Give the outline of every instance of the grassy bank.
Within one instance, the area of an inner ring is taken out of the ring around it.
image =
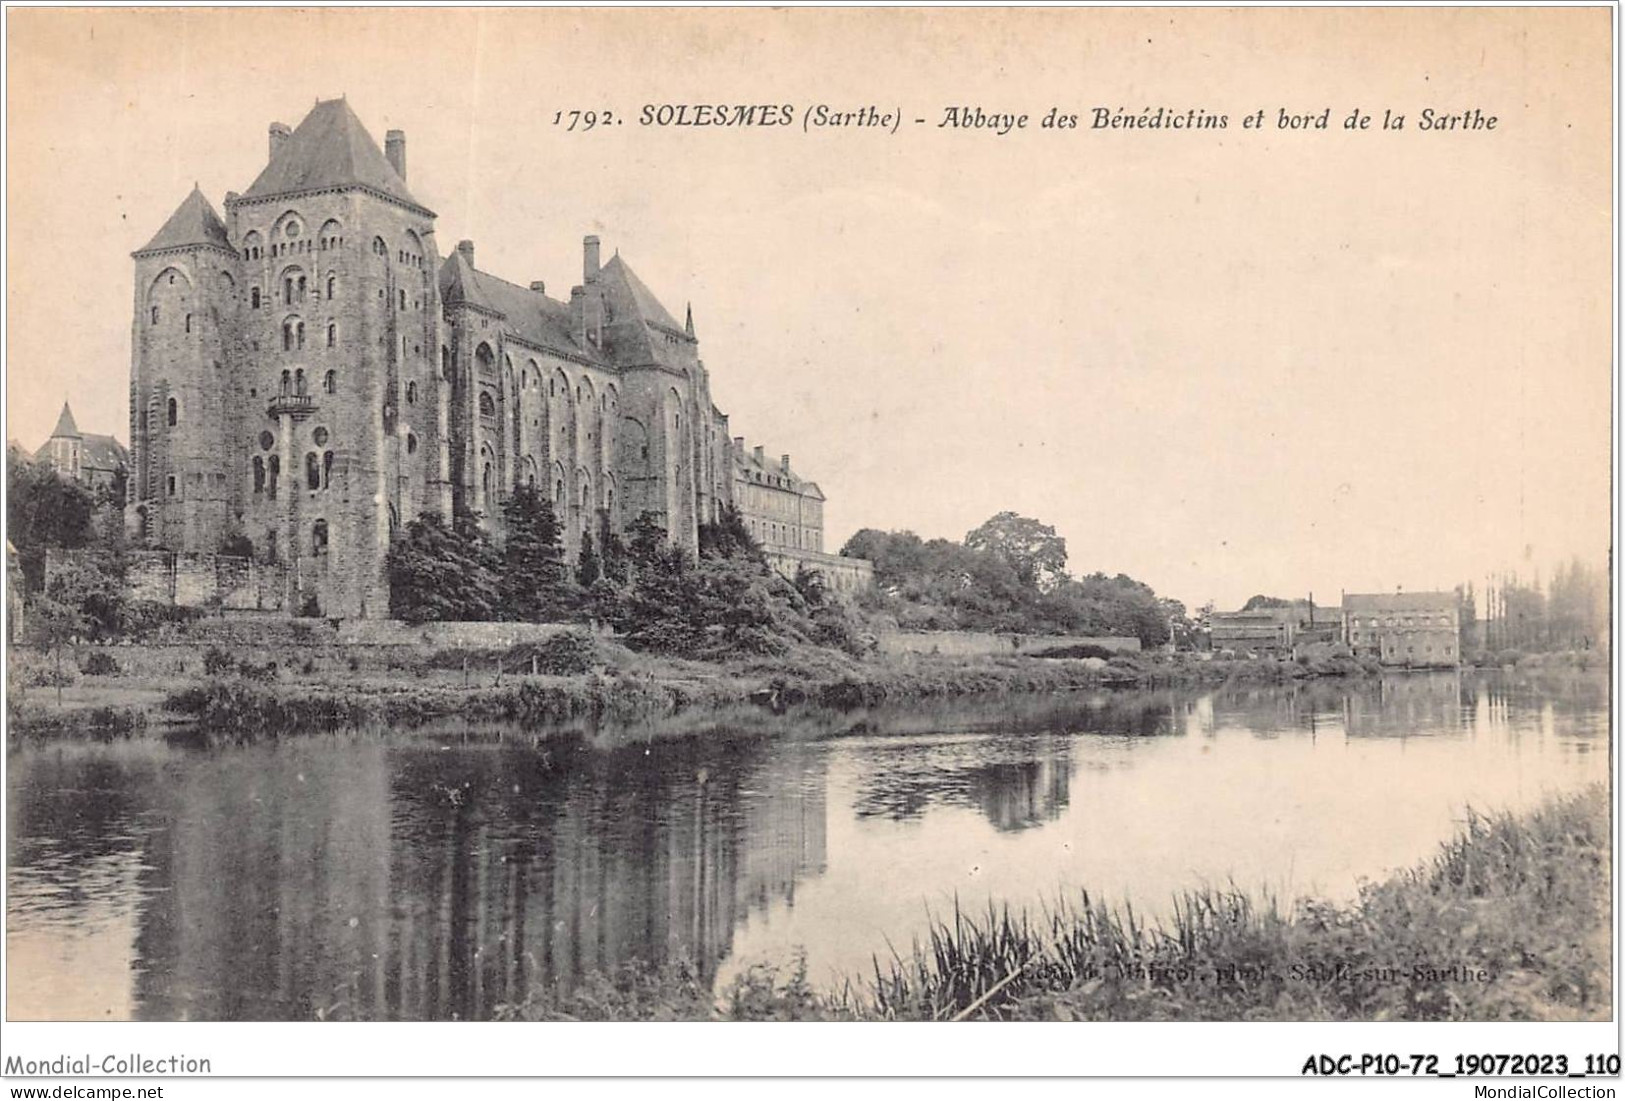
[[[1020,655],[865,657],[804,644],[778,656],[699,662],[632,652],[612,639],[581,633],[496,651],[302,643],[260,646],[175,642],[162,645],[83,647],[62,668],[39,652],[11,650],[10,728],[14,737],[119,736],[195,724],[242,739],[368,725],[407,727],[452,718],[540,727],[574,723],[631,722],[701,710],[719,711],[752,704],[777,712],[805,706],[841,711],[926,701],[1131,688],[1213,688],[1373,676],[1379,671],[1345,656],[1318,655],[1297,661],[1211,658],[1190,654],[1141,653],[1101,658],[1049,658]],[[1597,674],[1553,658],[1540,665],[1542,678]]]
[[[1428,862],[1365,888],[1351,905],[1303,900],[1286,909],[1231,891],[1198,891],[1183,896],[1166,922],[1147,922],[1085,896],[1036,914],[997,910],[973,917],[957,913],[937,924],[929,937],[831,992],[812,988],[800,964],[779,970],[758,966],[715,995],[682,964],[653,973],[636,968],[590,979],[567,993],[538,993],[500,1015],[520,1019],[1171,1020],[1605,1020],[1610,1007],[1610,839],[1608,793],[1599,787],[1552,801],[1527,815],[1477,815]]]

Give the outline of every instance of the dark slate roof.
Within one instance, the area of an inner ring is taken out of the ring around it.
[[[642,319],[680,333],[685,331],[683,325],[676,321],[654,295],[617,253],[601,270],[600,277],[622,280]]]
[[[206,245],[232,251],[226,228],[217,213],[195,184],[193,189],[158,232],[138,253],[167,249]]]
[[[388,162],[387,158],[344,99],[321,101],[290,134],[242,198],[251,199],[330,188],[360,185],[422,210],[423,209]]]
[[[756,460],[754,449],[748,446],[742,452],[736,447],[734,451],[735,465],[749,481],[751,474],[759,474],[768,479],[787,479],[788,486],[776,486],[776,482],[770,480],[769,484],[820,500],[826,499],[817,483],[802,479],[792,471],[788,474],[782,469],[779,459],[766,457],[760,463]]]
[[[467,304],[501,315],[505,320],[505,329],[523,341],[545,349],[597,363],[604,362],[596,349],[578,344],[574,337],[574,325],[570,306],[531,289],[514,284],[474,268],[460,251],[453,251],[442,264],[439,274],[439,287],[442,300],[447,305]]]
[[[81,467],[102,470],[114,470],[126,468],[128,464],[128,450],[111,435],[84,434],[82,438],[81,451]]]
[[[68,403],[65,402],[55,427],[49,439],[81,437]]]
[[[1458,601],[1454,592],[1432,591],[1419,591],[1384,594],[1344,594],[1342,606],[1345,610],[1371,612],[1401,612],[1432,611],[1444,607],[1454,607]]]

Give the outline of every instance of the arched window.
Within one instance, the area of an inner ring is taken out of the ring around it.
[[[184,331],[187,333],[191,333],[192,329],[192,315],[188,312],[184,317]]]
[[[267,494],[273,499],[277,496],[280,467],[280,461],[279,456],[272,454],[267,461]]]
[[[282,396],[288,396],[291,392],[291,376],[289,371],[285,369],[281,373],[280,384]]]
[[[326,347],[333,348],[336,346],[336,323],[331,321],[327,324],[326,331]]]
[[[153,325],[157,325],[159,321],[159,307],[155,305],[151,307],[150,314],[150,323]]]
[[[307,394],[305,375],[303,369],[295,369],[294,384],[295,394],[299,396],[303,396]]]
[[[305,325],[301,320],[295,323],[295,341],[297,349],[303,350],[305,346]]]
[[[175,426],[178,421],[178,407],[177,400],[172,397],[167,400],[167,426]]]
[[[168,475],[166,481],[166,489],[168,497],[175,497],[177,492],[177,483],[175,475]]]
[[[323,385],[324,392],[328,394],[336,394],[336,371],[330,369],[325,373]]]
[[[496,411],[494,401],[488,391],[481,391],[479,398],[479,409],[482,416],[495,416]]]
[[[334,460],[334,452],[330,450],[323,453],[322,461],[322,484],[324,489],[330,487],[331,476]]]
[[[253,460],[253,493],[258,494],[264,493],[266,475],[264,459],[256,455]]]
[[[486,462],[483,467],[482,478],[482,485],[484,496],[488,502],[491,498],[493,487],[493,468],[491,462]]]
[[[399,298],[399,309],[404,311],[406,308],[406,293],[404,289],[400,289],[398,292]]]
[[[330,274],[327,278],[326,285],[326,299],[331,300],[335,297],[336,287],[336,276]]]
[[[257,286],[251,288],[250,296],[251,304],[251,308],[256,310],[261,308],[261,290]]]
[[[406,388],[406,400],[408,404],[415,404],[417,393],[417,385],[415,381],[409,381]]]
[[[387,256],[387,246],[381,237],[375,237],[372,244],[372,249],[375,254],[381,256]]]
[[[321,473],[319,456],[314,452],[308,452],[306,459],[306,469],[307,489],[316,491],[321,485]]]
[[[415,434],[409,432],[407,438],[407,451],[409,455],[414,454],[418,448],[418,440]]]
[[[325,520],[317,519],[312,526],[312,553],[316,556],[326,555],[328,548],[328,526]]]

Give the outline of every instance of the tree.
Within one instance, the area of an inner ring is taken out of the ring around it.
[[[595,550],[592,535],[584,533],[576,567],[576,579],[578,584],[584,588],[592,586],[601,576],[600,560]]]
[[[1057,535],[1053,526],[1004,510],[966,535],[963,545],[970,550],[986,552],[1004,560],[1012,567],[1023,584],[1046,592],[1052,590],[1064,579],[1067,556],[1065,539]]]
[[[78,483],[62,477],[49,465],[30,461],[17,449],[10,451],[7,485],[7,537],[17,549],[21,568],[30,587],[37,590],[44,585],[44,567],[46,552],[50,548],[73,549],[90,545],[94,536],[95,501],[91,493]]]
[[[502,607],[512,618],[533,622],[547,621],[561,617],[572,601],[573,595],[564,562],[558,523],[551,502],[532,486],[524,485],[516,488],[503,505],[506,534],[499,584]]]
[[[1290,607],[1294,601],[1288,599],[1270,596],[1262,594],[1254,594],[1242,607],[1241,611],[1252,611],[1285,608]]]
[[[821,571],[801,563],[797,569],[792,585],[811,609],[824,606],[827,596],[824,576]]]
[[[390,584],[390,609],[393,616],[413,623],[450,620],[480,620],[493,618],[502,601],[497,581],[498,560],[472,514],[459,514],[449,529],[438,513],[429,512],[412,521],[391,546],[385,562]]]
[[[697,533],[700,558],[761,557],[761,548],[750,532],[742,513],[735,505],[724,506],[715,522],[700,525]]]
[[[660,561],[667,547],[666,531],[657,514],[651,511],[643,511],[627,527],[626,553],[628,562],[634,569],[639,570]]]

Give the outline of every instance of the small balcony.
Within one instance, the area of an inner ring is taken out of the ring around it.
[[[288,415],[298,418],[310,416],[316,411],[315,395],[283,393],[272,397],[268,407],[268,414],[273,417]]]

